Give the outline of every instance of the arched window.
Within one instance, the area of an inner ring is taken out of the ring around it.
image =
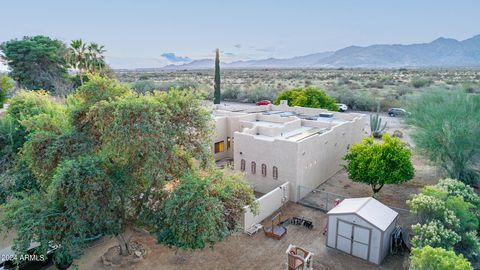
[[[254,174],[256,173],[256,164],[253,160],[251,163],[251,173]]]
[[[273,171],[272,169],[273,173],[273,177],[274,179],[278,179],[278,168],[275,166],[273,166]]]
[[[267,173],[267,168],[266,164],[262,164],[261,166],[262,176],[265,177],[266,177]]]
[[[241,171],[245,171],[246,163],[246,162],[243,158],[241,161],[241,167],[240,165],[241,169],[240,167]]]

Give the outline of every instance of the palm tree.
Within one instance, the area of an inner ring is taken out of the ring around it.
[[[80,39],[76,40],[72,40],[69,50],[69,62],[72,68],[78,70],[81,83],[83,84],[83,71],[85,70],[87,63],[87,57],[88,59],[86,44]]]
[[[103,45],[100,45],[96,43],[90,43],[88,47],[88,52],[89,58],[88,65],[88,69],[91,73],[95,73],[97,70],[101,70],[105,66],[105,62],[103,53],[107,52],[106,51]]]

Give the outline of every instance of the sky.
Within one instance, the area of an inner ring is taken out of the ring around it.
[[[68,43],[73,39],[82,39],[88,42],[95,42],[105,45],[107,60],[114,68],[159,67],[167,64],[188,62],[194,59],[213,58],[215,48],[220,48],[223,62],[239,60],[257,59],[273,57],[284,58],[340,49],[351,45],[366,46],[374,44],[405,44],[429,42],[439,37],[446,37],[461,40],[480,34],[480,1],[476,0],[400,0],[395,1],[381,0],[251,0],[224,1],[194,0],[158,1],[150,0],[84,0],[80,1],[62,0],[0,0],[0,42],[25,36],[46,35]]]

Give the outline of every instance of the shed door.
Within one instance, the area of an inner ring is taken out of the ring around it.
[[[352,230],[353,228],[351,224],[338,220],[337,233],[337,242],[336,244],[338,249],[345,252],[349,254],[351,254],[351,247],[352,243],[351,239],[352,235]]]
[[[336,248],[342,251],[365,260],[368,260],[369,257],[370,239],[371,230],[368,228],[347,222],[337,219],[338,223],[337,230],[337,235]]]
[[[370,235],[370,230],[366,228],[354,225],[353,228],[352,249],[352,253],[350,253],[354,256],[359,257],[365,260],[368,260],[368,256]]]

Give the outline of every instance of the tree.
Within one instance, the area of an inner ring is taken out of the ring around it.
[[[452,251],[448,251],[442,248],[433,248],[429,246],[426,246],[422,248],[416,248],[412,249],[411,262],[411,266],[412,270],[429,270],[433,269],[438,270],[473,270],[473,268],[469,262],[461,254],[457,255]]]
[[[219,50],[217,47],[216,51],[215,64],[215,68],[214,87],[214,104],[220,104],[221,98],[221,90],[220,67]]]
[[[419,152],[438,165],[446,172],[449,177],[460,180],[468,184],[472,184],[478,182],[480,178],[480,141],[476,139],[480,131],[480,125],[478,119],[480,119],[480,95],[467,94],[462,91],[456,91],[438,90],[436,91],[426,91],[419,97],[409,102],[408,111],[406,122],[414,126],[412,137]]]
[[[197,175],[187,174],[180,181],[179,186],[174,189],[165,200],[159,219],[158,228],[156,234],[158,242],[166,245],[170,247],[174,247],[185,250],[201,249],[208,245],[211,247],[217,242],[222,240],[227,235],[228,231],[227,223],[223,216],[225,209],[220,200],[211,195],[209,190],[213,180],[208,178],[203,179]]]
[[[398,138],[391,138],[388,134],[384,134],[382,138],[382,142],[378,143],[374,141],[373,137],[364,138],[362,142],[353,144],[344,159],[348,162],[345,167],[348,172],[350,179],[355,182],[365,183],[371,186],[375,196],[385,184],[397,184],[405,182],[413,178],[414,174],[414,169],[411,160],[411,151],[405,147],[405,143],[401,142]]]
[[[480,240],[477,234],[480,227],[480,218],[478,208],[478,203],[480,198],[470,187],[466,186],[461,182],[453,179],[441,179],[437,185],[424,187],[420,194],[413,195],[411,199],[407,201],[411,212],[416,216],[419,223],[412,226],[412,231],[414,235],[412,239],[412,245],[415,247],[422,247],[428,245],[435,247],[442,247],[446,249],[454,249],[457,253],[462,253],[465,257],[473,262],[477,260],[480,255]]]
[[[33,37],[25,37],[21,40],[15,39],[5,42],[0,45],[0,49],[4,54],[3,58],[11,69],[10,76],[19,83],[20,87],[32,90],[42,89],[51,91],[55,90],[51,80],[56,79],[66,79],[68,74],[67,69],[68,66],[66,60],[67,51],[66,47],[61,41],[52,39],[45,36],[35,36]]]
[[[289,106],[295,106],[315,108],[321,108],[333,111],[338,111],[338,107],[334,99],[326,95],[325,91],[315,87],[311,86],[304,88],[295,88],[283,91],[277,97],[274,103],[278,105],[281,100],[287,100]]]
[[[104,77],[90,75],[88,81],[68,97],[66,105],[61,105],[54,117],[47,113],[33,114],[41,109],[33,107],[32,112],[21,106],[29,102],[14,101],[8,115],[19,122],[27,135],[16,161],[23,166],[14,168],[14,175],[22,174],[21,168],[27,168],[37,188],[30,190],[23,190],[8,200],[5,206],[7,219],[3,219],[0,224],[17,231],[15,250],[23,253],[31,241],[39,242],[43,251],[48,244],[59,244],[62,248],[58,261],[77,257],[82,253],[86,239],[93,234],[113,235],[118,241],[122,255],[130,254],[130,240],[132,228],[136,227],[164,229],[158,218],[166,199],[170,197],[169,187],[176,186],[187,172],[212,173],[208,187],[209,195],[206,199],[195,197],[200,206],[203,202],[222,225],[210,229],[203,234],[205,241],[220,240],[229,223],[226,212],[239,214],[245,205],[254,200],[253,193],[246,183],[234,185],[226,184],[225,189],[220,183],[224,177],[210,171],[210,141],[212,125],[210,112],[203,106],[201,96],[193,91],[173,89],[167,92],[156,92],[144,95],[136,95],[126,85]],[[200,213],[187,207],[181,210],[195,215]],[[201,247],[196,243],[192,243],[191,248]],[[201,220],[203,216],[189,216]],[[21,183],[20,179],[9,182]],[[45,98],[39,94],[39,100]]]
[[[73,69],[78,70],[78,72],[80,79],[81,84],[83,84],[83,76],[87,66],[87,57],[88,59],[87,53],[86,44],[80,39],[76,40],[72,40],[70,45],[69,52],[69,61],[70,65]]]
[[[7,98],[7,94],[9,90],[13,89],[14,85],[13,79],[6,75],[0,75],[0,110],[3,106],[3,102],[4,104]]]
[[[87,73],[96,74],[101,72],[108,68],[105,62],[104,54],[106,51],[103,46],[96,43],[85,44],[81,39],[77,40],[72,40],[69,50],[69,63],[72,68],[78,71],[78,74],[80,78],[80,83],[83,84],[84,82],[84,75]]]

